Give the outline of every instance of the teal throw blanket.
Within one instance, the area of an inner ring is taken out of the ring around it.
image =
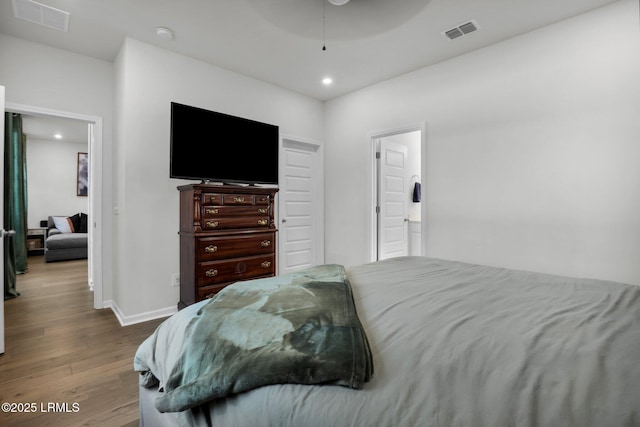
[[[240,282],[226,288],[213,299],[203,304],[187,324],[184,334],[183,347],[167,378],[158,378],[164,386],[164,393],[155,404],[160,412],[182,411],[212,400],[266,385],[286,383],[307,384],[331,384],[360,389],[373,373],[372,357],[365,333],[357,316],[351,289],[344,267],[336,265],[322,265],[279,277]],[[157,374],[151,368],[154,359],[162,356],[154,346],[160,340],[152,336],[142,344],[136,356],[136,369],[142,371],[147,385],[155,383]]]

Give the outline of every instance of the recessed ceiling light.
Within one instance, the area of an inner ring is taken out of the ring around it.
[[[324,77],[326,78],[323,78],[322,83],[326,86],[331,85],[333,82],[332,78],[328,77]]]
[[[61,135],[63,134],[57,133],[55,135],[54,133],[54,138],[57,139],[62,139],[63,136]]]
[[[329,0],[329,4],[330,3],[334,5],[338,5],[338,6],[346,4],[350,0]]]
[[[157,37],[163,40],[173,40],[174,36],[174,34],[172,30],[168,28],[164,27],[157,27],[156,29],[156,33]]]

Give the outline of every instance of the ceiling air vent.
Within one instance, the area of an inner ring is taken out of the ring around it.
[[[468,34],[475,31],[479,29],[479,28],[476,22],[472,20],[472,21],[467,22],[445,31],[442,34],[450,40],[452,40]]]
[[[454,28],[444,32],[445,36],[452,40],[459,37],[464,35],[462,31],[458,28]]]
[[[32,0],[12,0],[13,9],[15,17],[61,31],[68,32],[69,20],[70,13],[42,4]]]

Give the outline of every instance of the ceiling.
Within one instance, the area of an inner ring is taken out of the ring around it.
[[[88,123],[80,120],[62,118],[58,117],[42,116],[23,114],[23,121],[22,125],[23,133],[27,135],[28,140],[36,139],[41,140],[57,140],[54,135],[58,134],[61,136],[60,141],[64,142],[88,144]]]
[[[327,100],[393,77],[427,66],[611,3],[616,0],[352,0],[344,6],[336,6],[322,0],[38,0],[38,2],[70,13],[68,32],[59,31],[14,17],[11,1],[0,1],[0,32],[9,35],[108,61],[114,60],[126,36],[179,53],[321,100]],[[454,40],[443,37],[443,31],[472,20],[477,23],[479,30]],[[172,41],[156,37],[155,27],[169,27],[175,35]],[[325,87],[320,80],[328,76],[334,81]]]

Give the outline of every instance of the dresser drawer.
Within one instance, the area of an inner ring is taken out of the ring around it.
[[[223,197],[223,205],[255,205],[255,195],[239,194],[224,194]]]
[[[218,230],[227,229],[250,228],[262,228],[260,227],[269,228],[270,226],[270,216],[239,216],[237,217],[231,217],[211,218],[203,219],[201,226],[203,230]]]
[[[246,235],[239,235],[220,237],[199,237],[196,241],[196,261],[210,261],[245,256],[271,254],[275,252],[275,233],[265,233]]]
[[[202,204],[205,205],[221,205],[223,200],[223,195],[221,194],[207,193],[203,193],[202,196]]]
[[[202,262],[198,264],[196,278],[199,287],[230,282],[275,274],[275,254],[238,258],[227,260]]]
[[[202,205],[253,205],[255,204],[260,205],[269,205],[273,199],[270,195],[230,194],[205,193],[202,196]]]
[[[238,282],[230,282],[226,283],[218,284],[202,287],[199,287],[197,291],[197,299],[198,301],[215,297],[217,293],[224,289],[224,288]],[[255,279],[264,277],[263,276],[259,276],[254,278]],[[268,274],[265,278],[266,277],[270,277]]]
[[[202,218],[216,218],[228,216],[249,216],[247,215],[260,216],[269,215],[269,206],[204,206],[202,209]]]
[[[205,299],[213,298],[216,294],[227,286],[231,284],[236,283],[234,282],[219,284],[208,286],[198,288],[196,297],[198,301]]]
[[[269,195],[256,195],[255,197],[255,201],[256,205],[268,205],[271,203],[272,199],[273,198]]]

